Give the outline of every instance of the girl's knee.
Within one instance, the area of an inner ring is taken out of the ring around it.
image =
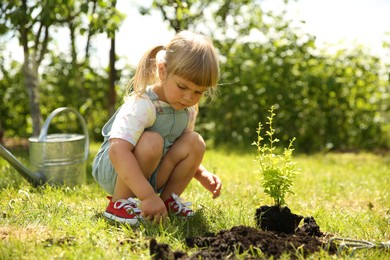
[[[141,136],[136,146],[135,147],[135,152],[140,152],[158,156],[161,157],[163,150],[164,141],[162,137],[159,133],[151,131],[145,131]]]
[[[202,154],[204,153],[206,149],[206,145],[204,140],[200,134],[196,132],[187,132],[185,138],[187,140],[185,140],[189,147],[190,147],[191,151],[196,152]]]
[[[144,140],[145,138],[149,144],[155,146],[159,148],[163,147],[164,140],[162,136],[157,132],[153,131],[144,131],[143,136],[142,134]]]

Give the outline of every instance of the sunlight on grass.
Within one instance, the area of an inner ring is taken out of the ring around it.
[[[219,175],[223,182],[223,191],[219,199],[213,200],[210,194],[196,182],[191,182],[189,188],[183,193],[183,197],[192,203],[197,212],[196,216],[188,222],[173,218],[161,225],[148,223],[135,228],[110,222],[101,217],[107,203],[106,194],[89,175],[87,184],[76,187],[45,187],[33,188],[4,160],[0,159],[0,183],[1,189],[0,214],[0,254],[3,259],[24,259],[27,255],[32,259],[64,258],[75,259],[86,258],[93,259],[128,258],[132,256],[149,260],[149,241],[153,236],[161,243],[166,243],[174,250],[188,251],[185,245],[185,238],[189,236],[197,236],[210,232],[216,232],[239,225],[255,226],[254,216],[256,207],[271,203],[260,186],[260,177],[256,168],[255,153],[238,153],[215,150],[211,150],[205,156],[204,165]],[[295,213],[305,216],[313,216],[323,231],[339,236],[372,241],[390,241],[390,197],[388,188],[390,181],[390,157],[363,153],[360,154],[318,154],[310,156],[299,155],[293,158],[300,170],[294,182],[292,189],[295,194],[287,196],[286,201],[290,209]],[[358,252],[360,258],[380,258],[389,257],[389,252],[377,251]],[[98,145],[92,144],[88,168],[91,162]],[[19,153],[24,162],[28,161],[27,154]],[[319,258],[332,258],[323,253],[318,253]]]

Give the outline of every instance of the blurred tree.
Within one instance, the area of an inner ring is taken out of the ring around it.
[[[163,0],[154,0],[152,6],[157,9],[162,13],[163,20],[168,21],[169,25],[177,32],[188,29],[190,25],[194,22],[198,21],[203,14],[203,10],[209,5],[211,1],[205,0],[192,1],[184,0],[186,1]],[[149,10],[141,7],[141,14],[148,14]]]
[[[316,46],[314,37],[303,33],[281,14],[277,15],[263,12],[260,1],[239,0],[193,1],[171,1],[155,0],[152,5],[162,13],[162,17],[174,30],[189,29],[210,36],[219,51],[221,62],[221,79],[218,97],[212,102],[203,99],[198,119],[197,130],[215,145],[228,144],[247,148],[256,138],[256,129],[259,121],[264,122],[268,110],[273,104],[276,108],[275,129],[281,138],[281,146],[287,143],[289,138],[296,137],[295,148],[301,151],[310,152],[331,149],[372,149],[390,146],[390,101],[389,77],[390,64],[383,66],[383,61],[359,47],[343,50],[331,55]],[[44,63],[40,68],[40,92],[45,98],[41,100],[42,116],[60,105],[78,106],[86,118],[93,137],[101,138],[100,131],[109,114],[107,107],[115,103],[115,94],[121,95],[122,88],[115,89],[115,79],[122,81],[126,76],[131,77],[132,68],[115,71],[115,31],[121,19],[115,8],[115,1],[91,1],[87,4],[71,0],[67,3],[78,3],[77,7],[63,6],[51,28],[70,33],[70,52],[61,53],[48,45]],[[6,68],[0,64],[0,99],[5,100],[0,108],[1,126],[13,134],[28,134],[32,129],[23,127],[29,120],[17,116],[24,112],[27,102],[26,93],[21,85],[24,76],[18,69],[21,64],[13,63]],[[89,43],[94,35],[106,32],[112,40],[110,68],[92,68],[89,63],[92,50]],[[8,29],[11,17],[6,3],[0,3],[0,35],[19,35],[18,31]],[[84,52],[75,47],[78,34],[87,38]],[[151,12],[150,7],[139,10],[144,14]],[[108,85],[113,98],[108,102]],[[21,1],[12,1],[13,6]],[[38,17],[39,12],[35,10],[34,15]],[[29,47],[36,46],[31,41]],[[4,57],[0,54],[0,63]]]
[[[92,0],[88,1],[68,0],[50,0],[38,1],[15,0],[11,1],[3,2],[0,5],[1,14],[0,12],[0,35],[12,35],[18,38],[20,44],[23,48],[24,57],[23,70],[27,92],[29,97],[33,131],[33,135],[38,135],[42,118],[40,108],[40,80],[41,66],[46,57],[51,57],[49,47],[52,40],[52,36],[55,30],[68,29],[70,38],[71,68],[69,71],[67,88],[62,90],[69,94],[70,99],[76,100],[84,90],[83,87],[83,70],[79,67],[89,66],[89,59],[90,41],[93,36],[99,33],[107,33],[111,38],[115,36],[114,32],[118,29],[120,23],[124,17],[115,8],[115,4],[116,0]],[[83,61],[79,62],[80,53],[76,46],[76,36],[87,34],[87,39]]]

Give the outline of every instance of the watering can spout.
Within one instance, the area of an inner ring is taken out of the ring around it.
[[[0,144],[0,156],[2,157],[12,165],[24,178],[34,186],[37,187],[43,185],[47,181],[45,176],[43,173],[37,172],[32,172],[28,169],[19,161],[4,147]]]

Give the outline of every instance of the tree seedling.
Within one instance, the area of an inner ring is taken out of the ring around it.
[[[297,173],[297,170],[295,166],[295,162],[292,161],[293,143],[295,141],[295,137],[289,141],[289,145],[281,154],[277,154],[277,149],[276,145],[280,140],[274,137],[275,131],[273,127],[273,123],[275,115],[274,110],[274,106],[272,106],[269,111],[271,115],[267,117],[268,121],[266,124],[269,125],[269,130],[265,132],[264,138],[261,131],[265,130],[261,122],[258,124],[257,133],[258,137],[256,142],[253,142],[253,145],[257,146],[257,160],[259,164],[259,168],[262,178],[262,182],[261,182],[264,192],[273,199],[275,206],[283,207],[286,203],[285,198],[287,193],[293,194],[292,189],[293,181]],[[263,141],[268,140],[268,143]]]

